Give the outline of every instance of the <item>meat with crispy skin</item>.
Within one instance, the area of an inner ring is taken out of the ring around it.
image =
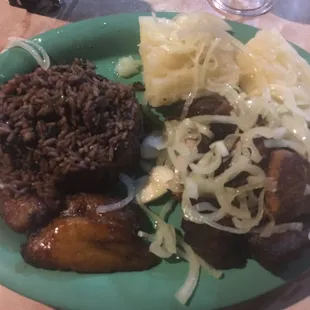
[[[187,117],[191,117],[201,115],[229,115],[232,109],[228,100],[224,97],[215,93],[207,96],[203,96],[198,98],[195,98],[189,108],[187,115]],[[169,115],[167,115],[167,119],[178,119],[181,115],[184,105],[184,101],[180,101],[173,104],[173,106],[169,106]],[[167,107],[162,107],[158,109],[164,109]]]
[[[187,117],[201,116],[206,115],[229,115],[232,108],[228,100],[224,97],[217,94],[211,94],[209,95],[194,99],[192,103],[189,108],[188,112]],[[227,135],[232,133],[236,131],[237,126],[232,124],[216,123],[210,124],[210,128],[214,135],[214,139],[203,138],[199,146],[198,145],[199,152],[204,153],[209,150],[209,146],[212,142],[224,139]],[[159,110],[170,120],[175,119],[179,119],[181,115],[184,104],[184,101],[175,103],[173,106],[169,106],[169,110],[166,114],[165,108],[167,107],[163,107]]]
[[[241,268],[245,267],[248,255],[247,248],[246,237],[243,235],[239,235],[226,232],[216,229],[205,224],[197,224],[183,219],[182,224],[182,228],[185,232],[184,239],[193,249],[197,255],[198,255],[215,268],[220,269]],[[229,224],[230,220],[224,219],[225,225]]]
[[[187,117],[190,117],[202,115],[230,115],[232,108],[229,102],[226,98],[221,96],[217,94],[212,94],[214,95],[206,96],[202,97],[195,100],[193,102],[189,109]],[[210,123],[210,130],[214,133],[214,138],[209,142],[211,143],[215,141],[222,140],[229,134],[233,133],[237,129],[236,125],[231,124],[219,123]]]
[[[105,213],[100,215],[96,213],[96,206],[113,202],[113,199],[101,195],[79,194],[71,197],[66,201],[68,208],[61,217],[53,220],[49,225],[30,237],[27,242],[22,248],[22,256],[26,262],[36,267],[55,270],[67,270],[85,273],[107,273],[121,271],[136,271],[148,269],[158,264],[159,260],[156,256],[149,252],[147,244],[140,238],[136,235],[136,231],[143,225],[141,217],[129,206],[121,210]]]
[[[308,238],[309,229],[301,232],[297,231],[274,235],[269,238],[263,238],[255,234],[250,234],[248,238],[218,230],[206,225],[200,225],[183,220],[182,227],[185,232],[185,240],[193,247],[194,251],[208,262],[215,267],[220,269],[241,267],[245,265],[248,252],[250,250],[250,257],[254,258],[266,268],[280,267],[296,255],[301,253],[304,248],[310,246],[310,242]],[[267,162],[265,169],[268,177],[275,181],[276,187],[276,191],[266,191],[266,207],[268,215],[272,215],[277,223],[294,221],[302,215],[309,214],[310,212],[308,201],[308,197],[304,195],[305,188],[309,181],[309,163],[297,153],[289,150],[279,149],[269,151],[272,152],[264,157]],[[247,174],[242,173],[225,185],[231,187],[238,187],[246,180]],[[222,173],[229,165],[229,161],[226,161],[214,175]],[[262,141],[257,141],[257,146],[262,150]]]
[[[33,194],[29,194],[19,198],[13,199],[8,200],[4,202],[3,207],[3,214],[4,220],[8,226],[16,232],[20,233],[24,233],[36,230],[37,229],[46,225],[55,214],[57,214],[57,210],[55,208],[49,207],[43,202],[37,196]]]
[[[310,213],[310,207],[308,201],[308,197],[304,195],[306,186],[309,182],[309,177],[310,167],[308,161],[295,152],[287,150],[276,150],[271,153],[268,167],[267,176],[275,182],[276,186],[276,192],[268,191],[266,193],[266,206],[268,211],[278,223],[283,222],[290,222],[301,215]]]

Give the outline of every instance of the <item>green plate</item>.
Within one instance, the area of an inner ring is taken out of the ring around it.
[[[120,309],[133,310],[139,308],[143,310],[153,309],[159,307],[163,309],[187,309],[175,300],[174,294],[183,283],[188,271],[188,266],[185,262],[172,264],[165,262],[148,271],[141,272],[89,275],[84,275],[67,272],[47,271],[33,268],[25,264],[19,254],[19,247],[24,238],[19,235],[14,234],[0,221],[0,283],[13,290],[28,297],[57,308],[75,310]],[[54,64],[70,62],[76,57],[83,57],[92,61],[97,65],[99,73],[111,79],[126,83],[141,80],[141,76],[128,80],[119,79],[114,73],[114,66],[119,57],[131,54],[138,57],[139,28],[138,23],[138,16],[143,14],[130,14],[113,16],[83,21],[50,31],[35,38],[46,49]],[[287,271],[279,276],[274,276],[254,261],[249,260],[246,269],[226,271],[224,279],[216,280],[204,273],[201,276],[199,285],[188,307],[190,309],[213,309],[230,305],[249,299],[280,286],[288,280],[310,267],[310,253],[306,253],[304,257],[288,266]],[[35,62],[27,53],[20,49],[14,48],[0,55],[0,82],[4,82],[16,73],[25,73],[31,71],[35,66]],[[257,30],[252,27],[235,23],[231,23],[236,37],[245,42],[254,36]],[[176,225],[180,225],[180,214],[176,211],[172,220]],[[304,51],[297,48],[303,57],[310,61],[310,56]],[[173,13],[163,13],[158,15],[164,17],[172,17]]]

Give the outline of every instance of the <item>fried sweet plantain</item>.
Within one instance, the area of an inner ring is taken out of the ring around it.
[[[142,219],[139,214],[129,207],[116,211],[104,213],[99,215],[96,211],[96,207],[100,204],[115,202],[112,198],[106,197],[102,195],[78,194],[68,198],[66,203],[68,208],[61,217],[53,220],[49,225],[30,237],[27,242],[22,248],[22,256],[26,262],[36,267],[55,270],[67,270],[85,273],[108,273],[120,271],[136,271],[148,269],[159,263],[159,259],[148,250],[148,245],[135,234],[142,223]]]
[[[132,231],[120,224],[95,222],[83,217],[66,217],[56,219],[35,236],[30,237],[27,243],[22,250],[22,256],[26,262],[36,267],[47,269],[67,270],[85,273],[109,273],[119,271],[135,271],[149,269],[158,263],[158,259],[153,254],[149,253],[147,244],[137,237],[133,235]]]

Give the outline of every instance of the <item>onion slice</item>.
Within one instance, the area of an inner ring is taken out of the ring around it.
[[[304,196],[306,196],[310,195],[310,185],[308,184],[306,184],[304,192]]]
[[[275,225],[274,221],[270,221],[265,227],[259,228],[253,230],[253,233],[257,233],[261,235],[259,236],[263,238],[268,238],[274,234],[281,234],[290,231],[302,231],[304,227],[303,223],[299,222],[286,223]]]
[[[189,265],[189,269],[187,277],[183,285],[182,286],[175,295],[176,299],[182,304],[184,305],[192,295],[198,283],[200,271],[200,264],[198,259],[192,248],[183,241],[180,241],[180,244],[184,250],[185,251],[179,250],[178,249],[177,254],[188,261]]]
[[[120,174],[120,180],[126,185],[127,189],[127,197],[115,203],[104,205],[99,205],[97,208],[97,212],[100,213],[104,213],[113,211],[118,210],[123,208],[127,205],[134,199],[135,195],[135,187],[131,178],[124,174]]]
[[[47,70],[50,66],[50,59],[47,53],[42,46],[41,46],[37,43],[31,40],[23,39],[25,38],[13,37],[9,37],[8,41],[9,41],[8,45],[7,45],[6,49],[14,47],[19,47],[25,50],[36,60],[38,64],[42,69]]]
[[[162,132],[155,131],[154,132],[146,137],[143,141],[141,147],[141,157],[145,159],[154,159],[158,157],[160,150],[162,150],[166,147],[166,143],[161,133]]]

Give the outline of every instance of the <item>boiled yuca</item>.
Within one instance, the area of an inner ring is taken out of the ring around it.
[[[164,18],[148,17],[139,17],[140,29],[140,51],[143,67],[143,75],[146,89],[145,98],[152,106],[156,107],[164,105],[168,105],[181,99],[186,100],[190,97],[194,97],[211,89],[213,84],[222,84],[237,85],[239,78],[239,70],[236,61],[236,50],[230,40],[230,36],[227,32],[231,27],[223,20],[207,13],[195,13],[186,15],[178,15],[174,19],[170,20]]]

